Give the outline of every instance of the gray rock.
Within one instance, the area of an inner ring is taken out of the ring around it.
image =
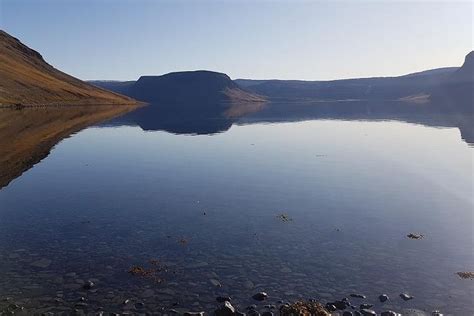
[[[269,295],[265,292],[260,292],[255,294],[251,297],[254,299],[258,301],[262,301],[266,299],[268,296]]]
[[[381,313],[381,316],[400,316],[402,315],[395,312],[390,310],[391,311],[385,311]]]
[[[235,314],[235,310],[231,303],[227,301],[225,301],[221,307],[216,310],[215,311],[215,315],[218,316],[232,316]]]
[[[379,301],[383,303],[384,301],[385,303],[388,299],[389,301],[389,299],[388,295],[385,294],[381,294],[379,297]]]
[[[368,309],[361,309],[361,311],[362,315],[367,316],[374,316],[378,314],[373,310],[369,309]]]
[[[93,281],[89,280],[88,281],[87,280],[83,286],[84,289],[88,290],[92,289],[95,285]]]
[[[413,299],[414,297],[406,293],[401,293],[400,296],[404,301],[407,301]]]

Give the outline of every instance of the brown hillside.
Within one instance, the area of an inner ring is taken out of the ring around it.
[[[137,102],[128,97],[108,91],[96,87],[64,73],[56,69],[47,63],[39,53],[23,44],[18,40],[0,29],[0,106],[7,106],[16,104],[29,105],[62,105],[107,104],[127,104]]]

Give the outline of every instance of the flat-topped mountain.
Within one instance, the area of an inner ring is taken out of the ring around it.
[[[225,74],[216,72],[200,70],[196,71],[175,72],[157,76],[142,76],[135,82],[99,81],[90,82],[101,87],[115,91],[119,91],[139,100],[162,105],[188,104],[190,107],[194,104],[207,104],[212,105],[219,104],[247,102],[263,102],[265,98],[243,90]]]
[[[226,74],[208,71],[188,71],[184,72],[176,72],[167,74],[160,76],[143,76],[130,88],[130,95],[140,100],[163,104],[183,104],[187,103],[191,106],[194,104],[214,104],[248,102],[263,102],[263,98],[240,89]]]
[[[21,104],[22,105],[65,105],[88,104],[130,104],[136,102],[130,98],[113,92],[107,91],[73,77],[56,69],[47,63],[39,53],[23,44],[17,39],[0,29],[0,106],[5,106]]]

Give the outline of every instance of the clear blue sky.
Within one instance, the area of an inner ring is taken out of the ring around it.
[[[233,78],[267,79],[271,78],[316,80],[358,77],[398,75],[432,68],[460,65],[473,46],[473,5],[471,1],[456,2],[452,0],[434,2],[424,1],[285,1],[217,1],[85,0],[0,0],[0,27],[41,53],[48,62],[60,69],[82,79],[135,79],[144,74],[162,74],[173,71],[203,69],[225,72]]]

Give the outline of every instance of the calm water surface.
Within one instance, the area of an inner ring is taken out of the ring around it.
[[[227,132],[211,135],[177,135],[160,131],[146,132],[136,126],[98,127],[89,128],[59,143],[48,157],[0,191],[0,298],[10,297],[32,311],[70,312],[76,308],[92,313],[101,307],[108,311],[213,311],[216,307],[215,296],[232,295],[234,305],[242,310],[254,302],[250,296],[263,289],[270,295],[268,301],[258,306],[302,298],[313,298],[326,302],[357,292],[367,295],[370,302],[376,302],[378,295],[386,292],[392,299],[384,304],[376,303],[375,310],[415,308],[429,312],[438,309],[446,314],[474,315],[474,281],[460,279],[455,272],[474,270],[473,214],[473,165],[474,149],[462,140],[458,128],[437,128],[399,122],[315,120],[295,123],[234,125]],[[133,266],[160,269],[149,277],[134,276],[127,272]],[[85,291],[81,285],[90,278],[97,284],[92,291]],[[411,240],[405,237],[411,232],[424,234],[422,240]],[[413,295],[413,300],[405,302],[397,296],[403,292]],[[286,214],[291,220],[282,222],[278,214]],[[82,295],[88,304],[77,304]],[[151,259],[160,260],[158,265],[150,263]],[[121,304],[126,299],[131,299],[131,304]]]

